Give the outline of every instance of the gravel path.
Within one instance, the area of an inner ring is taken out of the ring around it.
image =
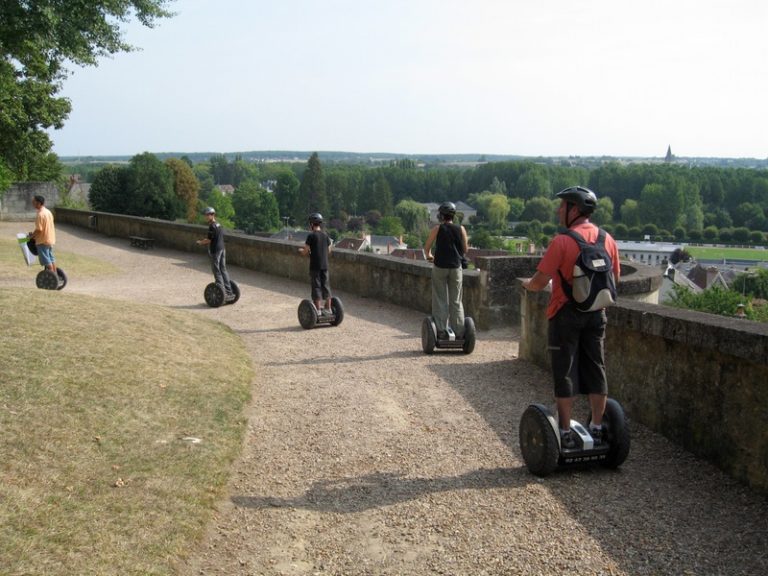
[[[96,279],[71,278],[67,291],[181,307],[226,323],[244,339],[255,365],[254,397],[242,456],[233,469],[228,498],[221,502],[205,537],[178,572],[183,575],[285,575],[462,574],[765,575],[768,571],[768,501],[640,425],[631,424],[633,447],[629,459],[619,471],[596,469],[558,473],[544,480],[531,476],[523,465],[517,444],[518,419],[530,401],[550,402],[549,374],[517,358],[517,334],[513,329],[481,332],[473,355],[420,353],[420,313],[336,291],[345,304],[346,316],[341,327],[302,331],[295,316],[299,300],[307,296],[309,286],[233,267],[231,273],[243,292],[238,304],[211,310],[203,302],[202,291],[211,278],[206,256],[159,249],[144,251],[129,247],[127,240],[106,238],[84,230],[61,226],[58,230],[59,249],[103,258],[122,268],[122,275]],[[0,222],[2,237],[13,236],[20,225]]]

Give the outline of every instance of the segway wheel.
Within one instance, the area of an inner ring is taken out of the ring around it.
[[[63,269],[59,268],[57,268],[57,273],[59,282],[58,285],[57,290],[61,290],[67,285],[68,279],[67,275],[66,274]]]
[[[531,473],[540,477],[548,476],[557,468],[559,457],[559,444],[557,436],[547,416],[545,407],[533,404],[526,409],[521,418],[519,429],[519,436],[520,448],[525,464]]]
[[[59,290],[59,276],[55,273],[47,269],[44,269],[36,275],[36,285],[38,289],[55,290]]]
[[[301,300],[298,310],[298,320],[303,329],[312,329],[317,323],[318,318],[317,311],[313,303],[309,300]]]
[[[471,317],[465,317],[464,326],[464,332],[462,349],[465,354],[471,354],[475,348],[476,338],[476,330],[474,322]]]
[[[625,461],[629,454],[630,450],[630,437],[627,425],[624,411],[619,402],[610,398],[607,401],[603,419],[604,432],[607,438],[609,449],[606,459],[601,462],[604,467],[616,469]]]
[[[342,303],[339,298],[333,297],[331,299],[331,309],[335,319],[331,323],[331,325],[336,326],[340,325],[344,318],[344,311]]]
[[[236,282],[230,280],[230,284],[233,295],[233,299],[226,302],[228,304],[232,304],[236,303],[239,299],[241,294],[239,287]]]
[[[436,327],[431,317],[428,317],[423,320],[421,330],[422,349],[425,354],[433,354],[436,344]]]
[[[224,304],[225,298],[224,290],[214,282],[207,285],[204,291],[204,296],[206,303],[211,307],[216,308]]]

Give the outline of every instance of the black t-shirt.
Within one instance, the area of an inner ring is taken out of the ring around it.
[[[463,240],[460,226],[452,223],[442,223],[438,230],[435,243],[434,265],[439,268],[457,268],[461,267],[461,257],[464,251],[463,246]]]
[[[324,231],[313,231],[307,236],[306,243],[310,250],[310,271],[315,271],[328,270],[328,248],[331,244],[331,239]]]
[[[209,226],[207,238],[211,241],[209,245],[209,253],[212,254],[225,250],[224,239],[224,230],[218,222],[212,222]]]

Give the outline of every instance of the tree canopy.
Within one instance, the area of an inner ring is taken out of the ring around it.
[[[96,65],[99,57],[135,49],[122,38],[120,26],[134,15],[145,26],[152,27],[157,19],[172,16],[165,8],[170,0],[3,0],[0,4],[0,111],[0,159],[18,180],[48,180],[58,176],[60,169],[56,156],[51,152],[52,143],[46,129],[61,129],[71,110],[71,104],[68,99],[58,95],[68,74],[66,65],[70,63],[79,66]]]

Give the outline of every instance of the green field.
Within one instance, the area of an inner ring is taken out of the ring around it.
[[[697,259],[715,260],[718,259],[741,259],[763,261],[768,261],[768,250],[762,249],[738,248],[712,247],[690,246],[685,246],[685,250],[692,256]]]

